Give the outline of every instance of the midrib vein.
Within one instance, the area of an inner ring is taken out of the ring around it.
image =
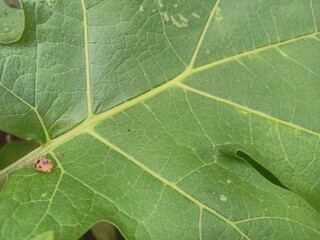
[[[89,44],[88,25],[87,12],[84,0],[81,0],[82,9],[83,15],[83,22],[84,40],[85,60],[86,83],[86,91],[87,111],[87,118],[91,118],[93,116],[92,101],[91,82],[90,60],[89,49]]]
[[[172,183],[147,167],[133,157],[118,147],[105,139],[98,134],[92,129],[92,128],[87,130],[87,133],[100,142],[109,147],[123,156],[127,159],[129,160],[156,179],[157,179],[161,182],[174,190],[189,200],[197,205],[200,209],[204,209],[206,210],[230,226],[243,237],[248,240],[251,239],[245,234],[231,221],[213,209],[201,202],[184,191],[176,185]]]
[[[32,165],[37,158],[43,155],[66,142],[79,135],[85,133],[87,128],[94,126],[107,119],[112,117],[125,110],[160,94],[161,93],[173,87],[181,87],[183,80],[196,73],[201,72],[225,63],[230,62],[249,55],[254,54],[301,40],[315,37],[317,33],[314,33],[302,36],[279,43],[270,45],[234,56],[209,64],[195,68],[188,68],[183,72],[171,80],[135,98],[121,104],[111,109],[96,115],[93,115],[89,117],[83,122],[68,132],[50,141],[45,145],[41,146],[8,167],[0,171],[0,185],[9,173],[21,168]],[[202,94],[210,98],[221,101],[248,111],[249,112],[255,112],[266,118],[305,132],[320,137],[320,134],[292,123],[286,122],[263,113],[238,104],[215,96],[203,93],[199,91]],[[87,68],[86,75],[87,73],[87,85],[88,89],[87,94],[88,106],[91,110],[91,102],[90,73]],[[84,17],[86,18],[84,1],[82,0],[82,6],[84,9]],[[89,63],[89,55],[86,55],[86,63]],[[87,34],[87,26],[85,23],[84,28]],[[85,41],[89,41],[86,36]],[[37,114],[36,108],[35,110]]]
[[[202,208],[211,213],[229,225],[244,238],[248,240],[250,239],[235,225],[246,221],[233,222],[182,190],[176,185],[170,182],[155,172],[145,166],[133,157],[99,135],[92,130],[94,126],[107,119],[123,111],[157,95],[173,87],[179,87],[211,99],[215,100],[260,116],[267,119],[274,121],[319,137],[320,134],[294,124],[277,119],[262,112],[257,111],[241,105],[203,92],[182,84],[182,81],[193,74],[207,70],[225,63],[233,61],[243,57],[255,54],[274,48],[289,44],[304,39],[313,37],[318,33],[314,33],[263,47],[246,52],[195,68],[193,68],[196,59],[215,12],[221,0],[217,0],[204,28],[186,71],[162,85],[138,97],[109,110],[98,115],[93,115],[92,102],[91,80],[90,67],[89,42],[87,11],[85,5],[84,0],[81,0],[83,15],[83,23],[84,39],[86,83],[87,115],[87,119],[82,123],[67,133],[51,141],[42,119],[36,108],[32,106],[21,98],[10,91],[0,84],[3,87],[25,104],[30,107],[31,110],[35,112],[44,130],[48,143],[38,148],[4,170],[0,171],[0,186],[7,174],[17,169],[30,165],[40,156],[52,151],[55,148],[75,137],[81,134],[87,133],[96,139],[117,152],[163,183],[176,191],[200,207],[202,214]],[[53,194],[46,212],[48,212],[54,194]],[[55,193],[59,185],[58,183],[53,193]],[[59,182],[60,182],[63,174],[60,175]]]
[[[233,60],[237,60],[238,58],[243,57],[277,47],[281,45],[289,44],[306,38],[313,38],[317,33],[313,33],[308,35],[303,36],[280,43],[271,45],[235,56],[230,57],[198,68],[188,69],[169,81],[135,98],[121,104],[111,109],[86,119],[86,120],[73,129],[57,138],[50,141],[45,145],[41,146],[8,167],[0,171],[0,187],[2,182],[10,172],[28,166],[32,165],[37,158],[45,154],[49,151],[55,148],[77,136],[85,132],[86,128],[96,125],[105,120],[112,117],[125,110],[158,95],[163,92],[175,86],[181,87],[182,81],[194,74]],[[209,94],[203,93],[198,90],[196,90],[206,97],[221,101],[252,113],[256,113],[263,117],[305,132],[320,137],[320,134],[302,127],[270,116],[266,114],[241,105]],[[193,91],[193,88],[189,89]]]
[[[159,94],[176,85],[177,82],[181,81],[189,76],[192,72],[187,70],[170,81],[169,81],[135,98],[121,104],[111,109],[97,115],[93,115],[92,117],[88,118],[83,122],[68,132],[50,141],[45,145],[41,146],[28,154],[16,162],[1,171],[0,172],[0,187],[2,182],[10,172],[20,169],[24,167],[32,165],[37,158],[43,155],[66,142],[79,135],[85,133],[86,129],[96,125],[105,120],[112,117],[125,110],[149,99]]]

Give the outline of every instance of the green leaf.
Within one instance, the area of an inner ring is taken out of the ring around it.
[[[260,0],[218,1],[127,1],[123,0],[51,1],[28,1],[24,3],[27,25],[25,33],[18,45],[1,47],[0,58],[0,129],[23,138],[39,142],[43,145],[0,172],[0,180],[7,180],[0,194],[0,239],[32,239],[46,231],[53,231],[55,239],[76,239],[97,222],[108,221],[116,225],[127,239],[320,239],[320,140],[319,103],[320,75],[320,33],[320,2],[303,0],[264,1]],[[36,173],[33,166],[38,157],[45,155],[53,160],[56,166],[51,174]]]
[[[23,9],[19,0],[3,0],[1,1],[0,2],[0,43],[10,43],[18,41],[21,37],[23,33],[25,26],[25,18]]]
[[[54,240],[54,232],[52,231],[48,231],[46,232],[45,232],[36,236],[36,237],[31,240]]]

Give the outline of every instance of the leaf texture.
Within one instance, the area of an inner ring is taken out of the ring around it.
[[[260,0],[174,1],[73,0],[69,1],[29,1],[24,3],[27,24],[26,31],[18,45],[1,47],[0,56],[0,128],[15,135],[42,143],[41,147],[0,173],[0,179],[9,176],[0,194],[0,239],[33,239],[54,232],[54,239],[77,239],[96,222],[106,220],[116,225],[127,239],[320,239],[320,173],[319,146],[320,124],[317,118],[320,113],[319,91],[320,87],[319,43],[320,5],[318,1],[303,0],[265,1]],[[55,170],[49,175],[36,173],[31,166],[41,154],[55,161]],[[276,185],[246,161],[241,152],[276,178],[282,184]],[[27,167],[8,174],[12,169]]]

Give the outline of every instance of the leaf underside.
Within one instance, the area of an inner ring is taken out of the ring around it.
[[[28,166],[10,174],[0,194],[0,239],[36,239],[46,236],[51,239],[77,239],[96,222],[103,220],[113,222],[128,239],[320,239],[320,167],[319,152],[320,123],[317,118],[320,113],[320,33],[320,2],[303,0],[266,1],[260,0],[180,1],[70,0],[25,1],[26,29],[21,41],[13,45],[0,46],[0,129],[23,138],[40,142],[42,146],[16,163],[12,169]],[[56,163],[52,174],[42,174],[34,171],[32,165],[40,155],[46,155]],[[266,170],[281,183],[277,185],[258,169],[256,165]],[[243,156],[248,156],[255,165],[249,164]],[[3,179],[11,169],[0,172]]]

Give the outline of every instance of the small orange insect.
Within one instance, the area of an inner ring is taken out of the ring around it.
[[[49,159],[45,157],[40,157],[37,161],[35,165],[35,169],[38,171],[45,173],[50,173],[53,169],[54,165],[52,161]]]

